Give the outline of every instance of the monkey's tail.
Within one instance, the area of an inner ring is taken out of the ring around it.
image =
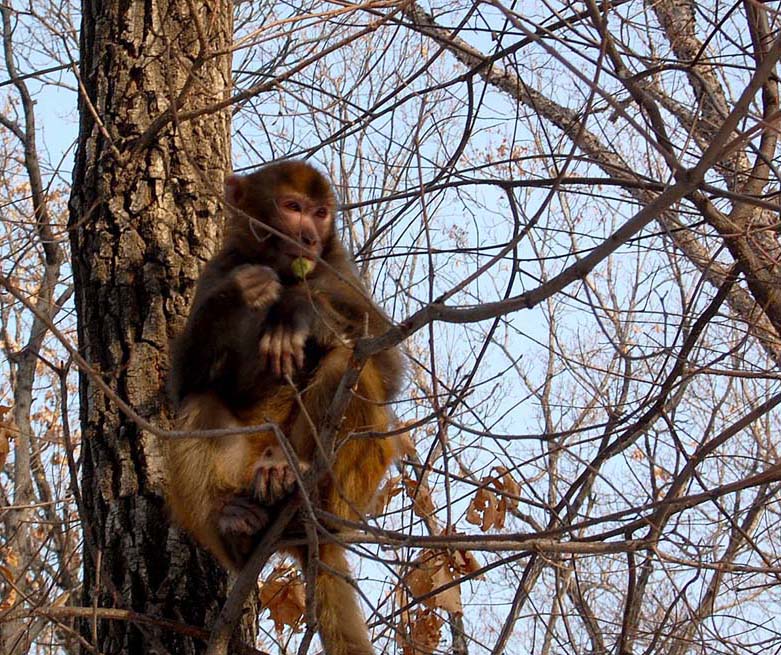
[[[350,570],[343,547],[335,544],[320,545],[319,554],[320,561],[316,582],[316,613],[319,626],[319,633],[326,655],[374,655],[365,619],[359,605],[357,594],[351,582]],[[305,549],[301,549],[302,563],[302,568],[306,567],[305,556]]]

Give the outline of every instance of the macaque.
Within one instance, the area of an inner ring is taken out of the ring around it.
[[[381,334],[389,327],[388,319],[369,297],[334,229],[336,201],[330,183],[312,166],[299,160],[268,165],[247,176],[230,175],[225,183],[225,198],[230,210],[222,249],[209,261],[200,277],[188,322],[173,349],[170,385],[178,410],[179,429],[194,431],[277,423],[294,451],[301,471],[307,468],[318,445],[318,428],[326,414],[336,388],[348,365],[356,338]],[[231,570],[243,566],[275,507],[294,491],[296,476],[272,431],[222,437],[174,439],[168,445],[169,503],[174,519]],[[355,433],[390,431],[393,415],[387,404],[399,391],[403,368],[399,352],[392,348],[372,357],[365,365],[340,425],[332,467],[318,489],[320,506],[336,516],[357,520],[365,512],[398,448],[395,437],[349,437]],[[370,655],[373,651],[354,589],[343,547],[333,543],[320,544],[315,600],[321,640],[328,655]],[[307,549],[301,546],[291,553],[302,562],[306,561]]]

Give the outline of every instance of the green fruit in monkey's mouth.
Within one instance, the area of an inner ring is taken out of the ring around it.
[[[313,261],[304,257],[296,257],[291,263],[291,270],[296,277],[302,280],[306,278],[309,273],[314,269],[315,265]]]

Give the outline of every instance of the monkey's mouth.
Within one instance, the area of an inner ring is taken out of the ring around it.
[[[316,261],[319,253],[302,247],[297,248],[284,249],[283,254],[287,256],[292,261],[301,258],[308,260],[314,264]]]

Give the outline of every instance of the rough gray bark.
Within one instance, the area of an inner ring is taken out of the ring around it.
[[[221,221],[217,192],[230,165],[229,111],[214,112],[180,123],[177,114],[198,109],[225,98],[230,91],[230,45],[232,33],[232,3],[227,0],[84,2],[81,37],[80,131],[73,186],[70,221],[80,351],[120,398],[130,403],[139,414],[163,427],[170,426],[170,413],[164,388],[170,340],[183,321],[200,267],[214,249]],[[80,403],[83,438],[83,492],[87,521],[85,527],[84,605],[127,609],[154,617],[172,618],[207,629],[225,591],[225,577],[211,560],[169,525],[164,507],[159,442],[138,428],[81,372]],[[143,627],[121,621],[85,622],[81,633],[101,653],[196,653],[204,646],[166,628]]]

